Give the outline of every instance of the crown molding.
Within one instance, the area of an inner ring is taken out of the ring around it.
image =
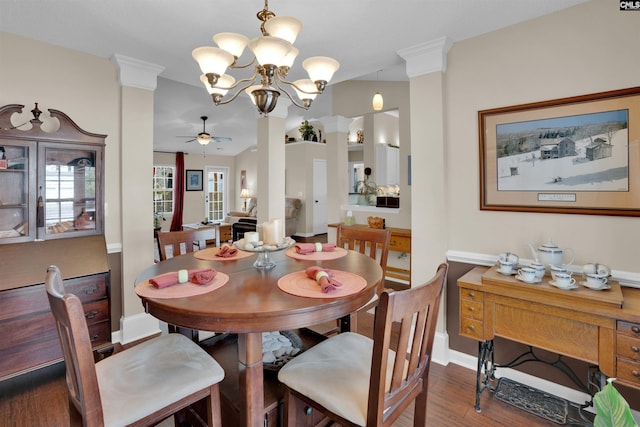
[[[453,43],[448,37],[443,37],[434,40],[399,50],[396,53],[404,59],[406,63],[406,68],[407,76],[411,78],[435,72],[444,72],[446,69],[446,60],[447,54]]]

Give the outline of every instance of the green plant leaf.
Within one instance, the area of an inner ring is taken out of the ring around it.
[[[607,385],[600,391],[594,395],[594,402],[596,410],[596,416],[594,420],[594,427],[639,427],[632,415],[628,404],[621,394],[615,389],[611,383],[613,379],[609,379]]]

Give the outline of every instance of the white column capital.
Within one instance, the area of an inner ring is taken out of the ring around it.
[[[325,134],[341,132],[346,133],[349,129],[349,125],[352,123],[353,119],[348,118],[341,116],[327,116],[317,119],[323,125]]]
[[[396,53],[402,57],[406,63],[406,68],[407,76],[411,78],[435,72],[444,72],[446,69],[446,60],[447,54],[452,45],[452,41],[446,37],[442,37],[434,40],[410,47],[398,50]]]
[[[114,54],[111,58],[111,61],[119,71],[119,82],[121,86],[127,86],[154,91],[157,86],[157,76],[166,68],[161,66],[118,54]]]

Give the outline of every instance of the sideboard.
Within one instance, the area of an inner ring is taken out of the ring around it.
[[[603,376],[617,378],[617,382],[636,389],[640,389],[640,289],[620,287],[616,281],[610,281],[611,289],[607,291],[595,291],[582,287],[568,291],[558,289],[549,284],[547,275],[540,284],[528,284],[520,282],[512,276],[504,276],[496,272],[495,268],[476,267],[458,280],[460,300],[459,311],[460,319],[459,334],[479,341],[478,367],[476,387],[476,409],[479,410],[480,395],[484,389],[491,389],[493,340],[497,336],[570,357],[596,365]]]
[[[110,306],[110,273],[105,239],[103,235],[90,236],[0,245],[0,257],[2,261],[0,287],[0,328],[2,335],[0,342],[0,381],[62,360],[62,353],[54,320],[50,310],[44,283],[47,267],[53,264],[59,267],[63,276],[66,291],[77,295],[83,303],[93,349],[105,348],[111,345]]]

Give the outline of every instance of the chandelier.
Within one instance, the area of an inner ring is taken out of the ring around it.
[[[262,23],[260,27],[262,36],[251,39],[241,34],[225,32],[214,35],[213,40],[219,47],[207,46],[194,49],[191,56],[199,63],[202,73],[200,79],[210,94],[215,105],[227,104],[232,101],[243,91],[247,93],[262,115],[266,115],[275,108],[278,98],[283,91],[296,107],[308,109],[315,97],[323,92],[327,84],[339,66],[339,62],[332,58],[322,56],[310,57],[302,62],[302,67],[307,71],[309,78],[290,82],[285,79],[299,52],[293,45],[303,24],[293,16],[277,16],[268,9],[268,0],[265,0],[264,9],[257,13],[257,17]],[[227,68],[234,69],[248,68],[255,63],[253,76],[237,80],[226,72]],[[238,65],[237,62],[247,46],[254,56],[248,64]],[[296,101],[286,87],[295,91],[300,101]],[[225,99],[226,93],[237,88],[236,92]]]

